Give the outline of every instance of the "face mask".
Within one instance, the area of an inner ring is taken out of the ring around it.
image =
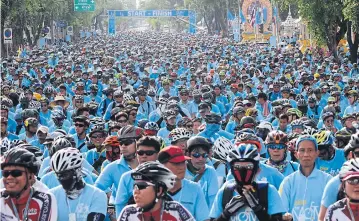
[[[234,177],[236,181],[239,185],[249,185],[253,182],[258,168],[258,164],[253,162],[253,163],[252,167],[243,167],[237,168],[233,165],[231,165],[231,170]]]
[[[214,133],[219,131],[220,129],[220,125],[218,124],[207,124],[206,126],[206,130],[210,132],[213,132]]]

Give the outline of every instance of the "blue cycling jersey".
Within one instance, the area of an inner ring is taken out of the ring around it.
[[[334,176],[336,177],[331,178],[327,184],[326,185],[324,189],[323,195],[321,201],[321,205],[327,208],[331,205],[335,203],[337,200],[337,198],[341,183],[339,176],[339,175]]]
[[[341,168],[345,161],[344,150],[342,149],[335,149],[335,153],[334,157],[330,160],[323,160],[318,157],[316,160],[316,165],[317,169],[321,169],[320,170],[329,174],[332,176],[334,176],[338,174]]]
[[[268,184],[268,213],[269,215],[280,214],[285,212],[285,209],[283,205],[280,197],[275,187],[270,184]],[[223,192],[226,186],[230,184],[235,181],[228,181],[230,182],[225,183],[221,189],[218,192],[215,199],[212,207],[210,211],[210,217],[212,218],[216,218],[220,217],[222,212],[223,212],[222,202],[223,198]],[[246,206],[244,206],[233,216],[229,219],[232,221],[238,220],[243,221],[259,221],[254,212],[250,207]],[[233,196],[237,196],[238,195],[237,191],[233,191]]]
[[[215,196],[219,189],[218,184],[217,176],[216,172],[214,168],[207,165],[205,165],[205,171],[204,171],[202,176],[198,182],[201,187],[203,192],[206,199],[207,204],[209,208],[212,206]],[[194,181],[198,175],[196,174],[191,173],[187,168],[186,171],[185,178],[189,180]]]

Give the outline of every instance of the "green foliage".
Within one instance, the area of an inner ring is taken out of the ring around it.
[[[345,19],[346,19],[352,22],[352,30],[357,33],[358,33],[359,29],[359,1],[357,0],[344,0],[344,5],[343,12]]]

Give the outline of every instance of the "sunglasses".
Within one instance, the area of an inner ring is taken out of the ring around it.
[[[120,146],[121,145],[127,146],[135,142],[135,140],[133,139],[126,139],[118,141],[120,142]]]
[[[272,149],[278,149],[279,150],[287,148],[286,147],[286,145],[280,144],[271,144],[267,145],[267,148]]]
[[[156,152],[157,154],[157,152],[153,150],[149,150],[145,151],[144,150],[140,150],[136,152],[138,153],[137,154],[140,156],[146,155],[147,156],[151,156],[155,154]]]
[[[350,180],[349,178],[346,182],[349,184],[354,185],[359,185],[359,178],[352,178]]]
[[[10,176],[10,175],[15,178],[18,177],[19,177],[26,171],[18,170],[3,170],[2,172],[2,176],[6,178]]]
[[[148,182],[143,181],[141,182],[135,182],[134,186],[134,190],[141,190],[145,189],[150,186],[154,186],[156,185]]]
[[[76,101],[76,103],[85,103],[82,101]]]
[[[327,120],[324,122],[329,123],[333,123],[335,121],[331,120]]]
[[[104,136],[102,135],[94,135],[90,137],[94,139],[100,138],[104,138]]]
[[[195,153],[194,154],[193,152],[192,157],[197,158],[197,159],[201,157],[205,159],[208,158],[208,153],[205,153],[201,154],[197,152]]]
[[[253,170],[254,169],[254,165],[252,164],[240,165],[242,164],[237,164],[233,165],[233,168],[237,170],[245,169],[249,170]]]
[[[74,124],[76,128],[77,127],[84,127],[86,125],[82,124]]]

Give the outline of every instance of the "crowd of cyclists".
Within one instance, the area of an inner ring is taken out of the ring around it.
[[[25,55],[5,58],[1,61],[1,92],[0,103],[1,155],[0,208],[1,220],[118,221],[173,221],[178,220],[199,221],[212,220],[271,221],[294,220],[359,221],[359,211],[359,71],[357,63],[352,63],[349,58],[350,54],[341,51],[335,58],[322,49],[311,48],[301,51],[298,44],[285,48],[272,47],[268,44],[240,43],[217,36],[146,32],[126,32],[113,36],[100,36],[72,44],[29,49]]]

